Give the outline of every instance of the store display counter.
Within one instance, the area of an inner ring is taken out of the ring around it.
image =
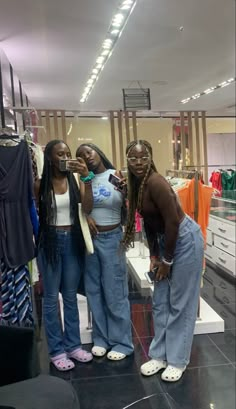
[[[153,291],[153,285],[150,285],[146,279],[144,274],[149,268],[150,261],[148,255],[148,249],[143,245],[136,241],[135,247],[129,250],[127,254],[127,261],[130,273],[138,288],[147,290],[148,288],[151,295]],[[201,297],[200,302],[200,318],[197,319],[195,329],[195,334],[200,334],[215,333],[224,332],[224,320],[204,301]]]

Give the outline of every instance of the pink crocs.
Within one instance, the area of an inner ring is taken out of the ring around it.
[[[92,354],[81,348],[77,348],[77,349],[67,354],[69,358],[71,358],[77,360],[77,361],[87,363],[85,362],[90,362],[93,358]]]
[[[67,358],[66,354],[61,354],[56,356],[52,358],[51,357],[51,361],[56,368],[57,370],[62,371],[67,371],[72,369],[76,366],[75,365],[71,360]]]

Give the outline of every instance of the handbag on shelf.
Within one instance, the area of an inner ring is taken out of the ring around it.
[[[80,223],[81,229],[83,236],[85,244],[87,255],[90,255],[94,253],[94,248],[92,239],[86,216],[84,212],[83,213],[82,204],[80,203],[78,203],[78,215]],[[80,188],[80,184],[77,178],[78,177],[75,177],[78,187],[79,191],[81,190]]]
[[[92,239],[86,216],[83,211],[81,203],[78,203],[78,212],[80,224],[84,240],[87,254],[90,255],[94,253],[94,248]]]

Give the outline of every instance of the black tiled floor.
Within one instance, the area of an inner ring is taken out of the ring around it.
[[[183,377],[178,383],[170,384],[162,382],[159,374],[149,378],[143,377],[140,373],[140,365],[148,360],[148,350],[153,334],[153,328],[151,308],[151,300],[146,292],[141,294],[132,282],[130,297],[132,316],[132,331],[135,354],[119,362],[111,362],[105,357],[100,359],[96,358],[89,364],[76,363],[76,368],[67,373],[60,373],[54,367],[50,366],[50,373],[71,382],[76,390],[80,399],[81,409],[122,409],[131,405],[136,409],[235,409],[235,378],[236,368],[235,345],[236,335],[235,312],[236,306],[235,285],[216,273],[213,269],[207,268],[202,296],[225,321],[226,331],[221,334],[198,335],[194,337],[190,363]],[[42,370],[45,374],[49,369],[48,359],[44,332],[42,327],[40,335],[39,347]],[[86,345],[86,349],[91,349],[91,345]]]

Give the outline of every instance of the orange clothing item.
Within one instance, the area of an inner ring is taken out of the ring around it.
[[[201,228],[203,235],[205,243],[206,241],[206,233],[209,220],[210,209],[212,193],[213,193],[213,188],[202,184],[202,182],[198,180],[198,219],[197,221]],[[195,203],[195,179],[193,179],[188,182],[187,180],[185,186],[177,191],[181,204],[183,211],[187,214],[194,219]]]

